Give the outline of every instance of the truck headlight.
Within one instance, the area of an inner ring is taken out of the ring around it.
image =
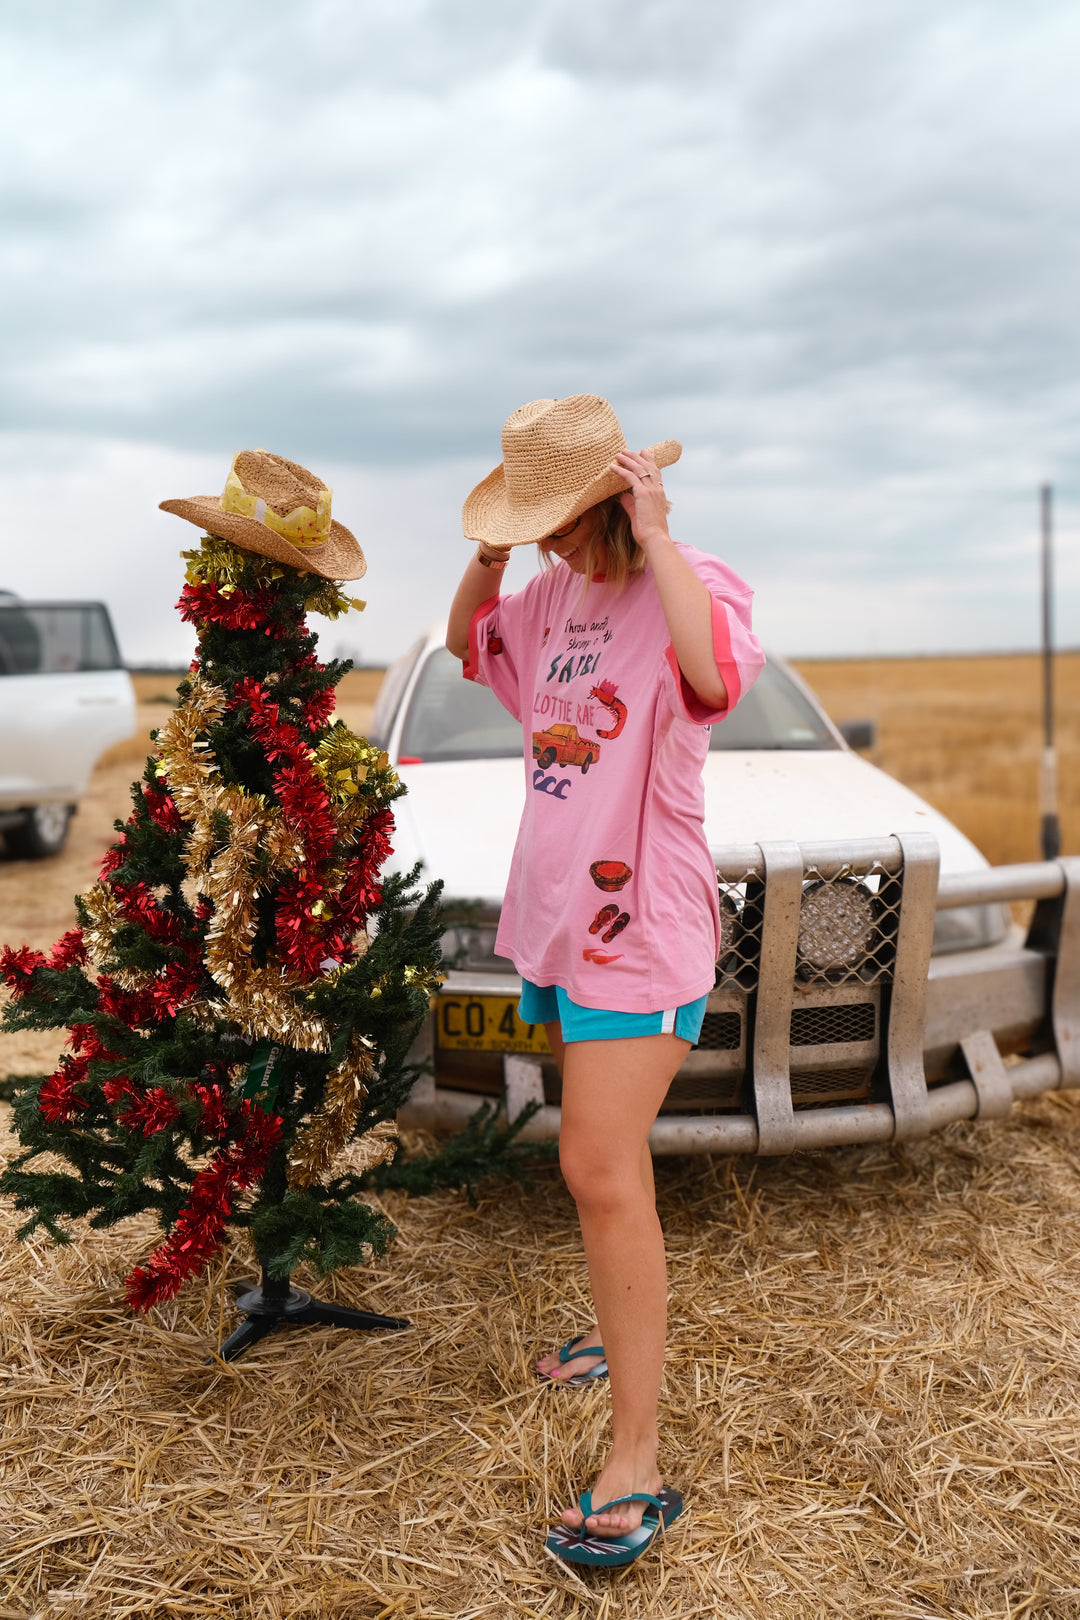
[[[1004,939],[1008,930],[1009,916],[1007,909],[1001,905],[983,905],[944,910],[937,912],[933,937],[932,954],[938,955],[996,945]]]
[[[875,894],[862,882],[849,877],[832,880],[820,880],[806,885],[803,890],[798,937],[798,956],[806,967],[823,972],[835,972],[852,969],[860,965],[872,951],[875,943],[879,906]]]

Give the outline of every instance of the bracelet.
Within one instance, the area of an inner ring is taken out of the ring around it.
[[[476,554],[476,560],[486,567],[501,572],[508,566],[509,559],[508,555],[500,560],[485,553],[482,541],[478,546]]]

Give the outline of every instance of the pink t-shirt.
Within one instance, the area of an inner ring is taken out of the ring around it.
[[[483,603],[473,618],[465,677],[488,686],[524,728],[528,789],[501,914],[496,949],[538,986],[559,985],[582,1006],[641,1014],[678,1007],[712,989],[720,941],[716,873],[704,835],[702,770],[712,722],[721,721],[755,679],[765,659],[750,627],[752,593],[734,572],[714,557],[681,544],[677,549],[711,592],[714,651],[729,697],[728,709],[709,710],[681,676],[651,570],[634,577],[620,595],[595,578],[582,598],[583,578],[561,563],[537,574],[522,591]]]

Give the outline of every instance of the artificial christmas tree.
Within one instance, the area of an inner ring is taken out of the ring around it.
[[[249,1315],[223,1352],[237,1353],[278,1321],[330,1320],[351,1326],[405,1326],[398,1320],[342,1311],[289,1288],[289,1274],[306,1259],[323,1275],[384,1250],[394,1229],[361,1195],[373,1167],[394,1154],[392,1119],[417,1076],[406,1057],[438,978],[441,928],[436,885],[419,893],[414,876],[381,875],[393,828],[392,802],[403,790],[385,754],[333,720],[334,688],[349,664],[318,662],[306,612],[335,617],[351,606],[337,582],[364,572],[359,546],[330,516],[329,492],[306,470],[260,451],[237,456],[224,496],[166,504],[211,531],[192,552],[178,611],[197,628],[198,652],[140,782],[132,786],[132,812],[105,858],[99,882],[76,902],[79,925],[49,954],[5,947],[0,970],[11,991],[8,1029],[69,1028],[68,1050],[54,1073],[19,1090],[15,1123],[24,1149],[0,1185],[58,1243],[69,1240],[64,1221],[82,1216],[100,1228],[142,1211],[156,1210],[164,1240],[127,1278],[128,1300],[140,1311],[171,1297],[218,1252],[230,1227],[249,1227],[263,1270],[262,1286],[238,1302]],[[46,1152],[67,1162],[63,1170],[35,1163]]]

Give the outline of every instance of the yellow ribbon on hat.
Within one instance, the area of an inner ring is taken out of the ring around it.
[[[236,470],[235,457],[220,500],[221,510],[250,517],[272,530],[298,547],[320,547],[326,544],[331,535],[331,508],[332,490],[324,486],[320,492],[316,510],[306,506],[297,507],[283,518],[261,498],[247,493]]]

